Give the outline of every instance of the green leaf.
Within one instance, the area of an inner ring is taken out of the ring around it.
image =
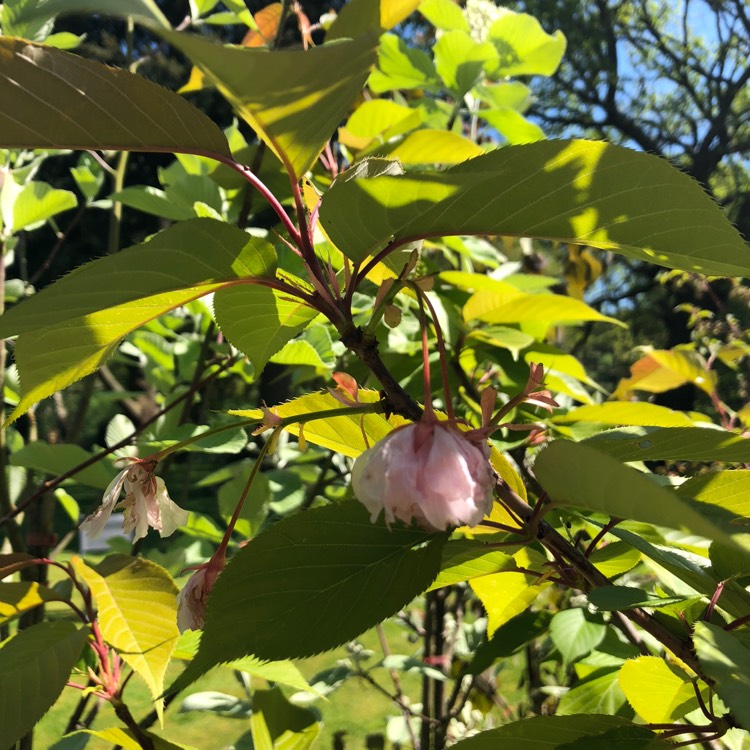
[[[270,362],[291,366],[308,366],[329,371],[336,365],[336,360],[332,345],[332,340],[328,329],[323,325],[312,325],[295,339],[287,343],[275,354],[270,358]]]
[[[336,183],[323,199],[319,218],[332,242],[356,262],[384,247],[420,237],[466,234],[496,234],[553,239],[617,251],[634,258],[691,271],[717,275],[750,275],[750,252],[719,209],[695,182],[659,158],[600,142],[574,141],[547,141],[499,149],[438,174],[413,173]]]
[[[9,459],[9,464],[34,469],[38,471],[57,476],[90,459],[93,454],[76,445],[68,444],[50,444],[44,441],[37,441],[26,445],[11,455]],[[108,460],[97,462],[75,474],[71,481],[103,490],[107,488],[115,473]]]
[[[487,71],[495,78],[523,75],[537,75],[552,76],[557,69],[565,52],[566,42],[564,35],[558,30],[551,36],[543,30],[538,20],[531,15],[505,10],[489,29],[487,38],[495,45],[499,57],[497,66]]]
[[[584,406],[571,410],[567,414],[554,417],[553,422],[563,424],[582,422],[590,422],[608,425],[637,426],[680,427],[690,427],[696,424],[685,412],[675,411],[662,406],[645,402],[624,402],[614,401],[601,404]]]
[[[33,581],[20,581],[18,582],[8,582],[0,583],[0,623],[4,623],[28,611],[49,601],[60,601],[65,599],[52,589]]]
[[[18,232],[37,228],[50,218],[62,212],[76,207],[77,201],[75,194],[66,190],[57,189],[44,182],[32,181],[23,186],[14,199],[12,213],[12,220],[6,228],[8,232]]]
[[[130,208],[149,214],[165,218],[174,221],[181,221],[190,219],[195,217],[195,212],[189,207],[175,203],[168,198],[166,192],[150,186],[130,186],[110,196],[112,200],[118,201]]]
[[[220,129],[206,116],[178,95],[131,73],[86,60],[73,54],[3,36],[0,40],[0,99],[13,102],[13,107],[0,111],[0,146],[7,148],[66,148],[82,150],[132,150],[199,153],[231,158],[227,141]]]
[[[301,301],[293,299],[288,295],[266,287],[250,285],[241,285],[224,289],[215,295],[213,306],[218,325],[229,341],[247,356],[253,365],[256,379],[270,358],[275,354],[289,341],[305,329],[318,314],[317,310],[311,308]]]
[[[89,587],[99,612],[99,622],[103,638],[113,646],[128,665],[144,679],[155,700],[163,693],[164,678],[171,655],[179,636],[176,619],[178,589],[168,572],[152,561],[123,555],[114,555],[105,559],[98,567],[98,571],[89,567],[77,556],[72,561],[77,573]],[[156,709],[161,712],[162,704],[158,700]]]
[[[312,688],[294,663],[288,660],[267,662],[251,656],[247,656],[227,663],[226,667],[236,670],[243,671],[268,682],[281,684],[292,687],[299,691],[313,692]],[[173,658],[190,660],[195,656],[199,647],[201,632],[188,630],[181,634],[173,654]]]
[[[212,292],[240,278],[272,278],[276,268],[275,249],[263,239],[251,236],[233,226],[210,219],[194,219],[171,226],[148,241],[86,264],[4,314],[0,320],[0,336],[5,337],[85,317],[97,312],[167,292],[189,290],[188,300]]]
[[[101,14],[104,11],[113,15],[129,16],[141,21],[153,23],[170,29],[170,24],[158,8],[157,3],[153,0],[97,0],[37,0],[37,2],[29,3],[20,16],[24,20],[44,18],[49,20],[57,15],[86,12]]]
[[[750,672],[750,651],[732,634],[719,627],[700,620],[695,625],[693,642],[700,663],[709,678],[715,681],[713,688],[729,709],[741,727],[750,731],[750,686],[747,677]]]
[[[517,615],[506,622],[496,630],[491,639],[482,644],[476,649],[474,657],[465,670],[466,674],[478,675],[493,664],[496,660],[507,657],[530,641],[542,635],[547,632],[552,616],[549,612],[543,610],[536,612],[528,610]]]
[[[709,562],[705,557],[690,554],[684,551],[650,543],[639,534],[619,526],[611,529],[610,533],[626,542],[693,589],[709,598],[713,596],[720,580],[711,569]],[[725,610],[734,617],[743,617],[750,609],[750,593],[733,581],[728,581],[725,586],[718,607]]]
[[[500,133],[509,144],[513,145],[537,142],[545,138],[544,132],[539,126],[527,119],[513,108],[505,107],[488,110],[483,109],[478,112],[479,117]]]
[[[721,507],[739,517],[750,518],[750,470],[738,470],[711,471],[692,478],[680,485],[678,490],[681,495],[693,498],[703,503],[713,504]]]
[[[556,710],[556,715],[597,714],[606,714],[613,715],[618,713],[626,703],[626,698],[618,682],[618,672],[609,668],[597,669],[584,679],[574,684],[572,688],[563,695]]]
[[[569,664],[591,652],[602,642],[607,631],[607,627],[599,616],[593,615],[583,608],[573,608],[558,612],[552,619],[550,626],[550,636],[563,657],[565,663]]]
[[[384,99],[374,99],[362,103],[353,113],[343,127],[339,129],[339,141],[345,145],[356,150],[364,149],[376,138],[380,143],[384,143],[390,139],[414,129],[420,125],[421,117],[418,110]]]
[[[54,622],[43,622],[23,630],[4,642],[0,647],[0,747],[10,747],[30,730],[56,701],[70,676],[71,670],[79,658],[86,642],[88,628],[78,628],[70,622]]]
[[[450,540],[444,547],[440,572],[429,590],[435,589],[487,575],[511,571],[518,571],[516,561],[508,554],[480,542],[468,539]]]
[[[242,117],[281,160],[290,175],[298,180],[312,167],[326,143],[359,94],[374,63],[378,38],[374,33],[308,50],[266,50],[216,45],[198,36],[172,31],[159,31],[166,40],[187,55],[217,87]]]
[[[69,385],[99,367],[124,335],[173,308],[244,279],[272,276],[275,270],[275,252],[270,244],[229,225],[209,219],[195,219],[168,228],[147,242],[87,264],[10,310],[0,318],[0,336],[5,337],[20,333],[15,352],[22,386],[22,400],[7,421],[11,422],[37,401]]]
[[[439,84],[436,71],[432,60],[423,50],[411,48],[398,36],[391,34],[386,34],[382,36],[378,50],[378,69],[372,72],[366,85],[376,93],[383,93],[387,91],[402,89],[424,88],[434,84]]]
[[[658,742],[655,735],[644,727],[634,725],[623,718],[605,715],[587,714],[574,716],[542,716],[527,718],[478,734],[471,738],[456,743],[453,747],[459,750],[495,750],[499,747],[507,747],[516,750],[579,750],[578,740],[591,738],[592,743],[587,750],[606,748],[613,750],[631,750],[669,748],[667,744]],[[631,737],[642,741],[629,744],[610,743],[610,738]]]
[[[484,66],[497,58],[497,53],[493,45],[488,42],[482,43],[477,42],[465,31],[456,29],[448,31],[441,35],[434,46],[434,56],[436,70],[446,87],[454,93],[457,98],[463,97],[481,79]]]
[[[254,750],[307,750],[318,736],[322,725],[314,711],[291,704],[277,687],[269,690],[254,690],[253,695],[253,710],[250,721]]]
[[[708,515],[700,504],[682,498],[675,492],[654,482],[646,475],[595,449],[588,444],[556,441],[541,452],[535,463],[535,473],[552,500],[559,505],[581,507],[619,517],[692,532],[713,540],[733,543],[732,532],[742,531],[739,527],[731,527],[732,515],[714,506],[705,506],[715,511]]]
[[[461,8],[450,0],[422,0],[419,5],[418,10],[432,25],[439,29],[447,31],[454,30],[460,30],[469,33],[469,24]]]
[[[646,460],[717,461],[727,463],[750,463],[750,441],[743,437],[726,431],[710,428],[694,427],[690,428],[680,427],[663,428],[633,427],[606,431],[586,440],[584,444],[625,462],[633,462]]]
[[[367,512],[358,502],[349,502],[314,509],[286,518],[250,541],[229,563],[212,590],[208,603],[205,626],[198,655],[169,691],[180,690],[216,664],[236,659],[251,653],[260,658],[281,659],[304,656],[327,650],[351,639],[391,615],[428,587],[438,572],[445,535],[436,535],[417,529],[399,527],[391,529],[370,523]]]
[[[686,674],[678,668],[655,656],[640,656],[624,663],[619,673],[619,683],[628,701],[639,716],[649,723],[665,723],[679,719],[698,706],[694,689]]]
[[[619,541],[598,547],[590,556],[590,560],[601,573],[609,578],[614,578],[630,570],[637,565],[641,558],[640,552],[624,542]]]
[[[657,608],[670,605],[684,601],[685,597],[680,596],[674,597],[663,597],[638,588],[626,586],[607,586],[597,588],[588,593],[588,601],[602,611],[617,611],[641,607]]]
[[[479,155],[484,152],[477,144],[463,136],[447,131],[428,129],[420,129],[411,133],[399,144],[387,153],[390,158],[398,159],[403,165],[428,164],[456,164]]]

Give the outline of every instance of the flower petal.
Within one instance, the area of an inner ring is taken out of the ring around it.
[[[105,490],[101,506],[93,513],[86,518],[80,527],[89,537],[94,538],[100,534],[114,509],[117,502],[121,494],[124,482],[130,469],[126,468],[118,473]]]

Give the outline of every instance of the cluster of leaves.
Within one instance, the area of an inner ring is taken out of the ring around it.
[[[750,727],[749,672],[750,474],[750,447],[741,431],[750,416],[721,402],[712,365],[747,355],[735,346],[705,360],[695,349],[649,350],[609,397],[564,348],[565,330],[585,322],[618,325],[583,302],[582,290],[563,295],[555,277],[523,273],[528,238],[568,244],[570,260],[598,273],[595,248],[695,274],[750,276],[750,253],[720,211],[691,179],[656,158],[597,141],[550,141],[524,116],[532,92],[514,76],[551,75],[565,51],[561,33],[547,34],[532,17],[497,9],[487,17],[444,0],[352,0],[326,31],[326,44],[308,49],[261,49],[251,33],[243,46],[221,46],[199,34],[173,29],[150,0],[112,0],[107,11],[129,17],[186,55],[196,67],[188,89],[215,86],[242,119],[224,132],[185,99],[127,71],[111,69],[41,43],[59,10],[97,11],[97,3],[49,1],[3,5],[0,69],[0,95],[15,106],[1,115],[3,252],[18,253],[25,234],[78,204],[80,210],[125,206],[174,222],[146,241],[85,265],[34,295],[27,278],[8,288],[13,305],[0,320],[0,336],[12,337],[16,372],[5,379],[5,401],[14,407],[3,435],[10,459],[1,511],[15,553],[2,558],[0,590],[0,616],[5,624],[53,602],[66,602],[76,621],[24,622],[0,647],[0,746],[12,745],[32,728],[69,683],[109,699],[121,724],[93,733],[125,747],[178,747],[135,720],[124,698],[123,669],[145,680],[161,716],[162,701],[219,664],[306,693],[296,706],[278,688],[250,691],[244,705],[256,746],[309,746],[319,731],[310,688],[289,659],[333,649],[402,610],[419,610],[427,627],[403,617],[422,636],[426,684],[455,679],[451,697],[436,691],[408,704],[396,690],[406,741],[424,749],[481,729],[461,745],[479,750],[521,737],[531,746],[585,748],[617,741],[655,749],[676,737],[718,738],[739,749]],[[420,413],[420,397],[448,400],[467,425],[480,426],[482,387],[490,381],[508,404],[523,389],[531,363],[541,363],[560,406],[547,418],[514,401],[505,427],[493,434],[491,460],[499,478],[494,511],[478,529],[439,533],[372,522],[346,488],[351,459]],[[115,471],[108,458],[117,450],[160,455],[174,479],[182,453],[236,458],[185,483],[192,513],[181,539],[150,557],[112,555],[96,567],[77,557],[65,564],[23,550],[16,518],[52,490],[77,524],[78,504],[60,484],[104,490]],[[133,406],[138,393],[115,389],[133,419],[108,415],[104,448],[96,455],[72,444],[41,440],[33,433],[39,403],[98,371],[112,382],[108,363],[122,371],[137,364],[148,391],[159,394],[147,419]],[[557,713],[494,727],[477,694],[478,678],[510,655],[533,646],[546,671],[535,703]],[[127,186],[103,156],[83,154],[71,173],[83,199],[35,178],[51,150],[177,153],[155,186]],[[211,546],[248,541],[232,557],[210,594],[203,634],[178,632],[175,573],[208,557]],[[240,23],[270,40],[287,10],[271,6],[253,19],[241,3],[191,3],[193,26]],[[703,389],[716,409],[715,417],[634,400],[634,392],[658,393],[689,382]],[[416,9],[439,33],[429,51],[412,48],[391,30]],[[286,396],[271,402],[274,422],[258,408],[270,366],[285,368]],[[420,298],[430,303],[435,358],[422,361]],[[244,430],[262,423],[274,427],[275,453],[268,459]],[[328,392],[319,388],[344,368],[366,387]],[[62,569],[68,582],[52,587],[25,574],[51,564]],[[475,597],[486,614],[486,637],[470,639],[484,624],[458,614]],[[56,477],[22,498],[24,468]],[[444,648],[445,601],[454,602],[455,642]],[[421,394],[425,366],[443,375],[443,388]],[[319,693],[364,672],[359,666],[315,686]],[[165,670],[173,658],[188,666],[165,692]],[[415,669],[413,659],[384,659],[389,670]],[[114,173],[107,201],[98,200],[108,170]],[[311,26],[295,8],[306,47]],[[270,230],[258,219],[270,206],[275,216]],[[92,666],[90,685],[77,684]]]

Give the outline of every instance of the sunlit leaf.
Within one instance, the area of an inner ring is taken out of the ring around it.
[[[76,207],[77,201],[75,194],[70,191],[57,189],[43,182],[33,181],[23,186],[13,200],[12,221],[6,224],[7,232],[19,232],[23,230],[31,230],[40,226],[47,220],[62,212]]]
[[[571,141],[547,141],[499,149],[438,174],[413,173],[336,183],[323,200],[319,218],[335,245],[357,262],[387,245],[422,237],[461,234],[496,234],[561,240],[620,252],[634,258],[707,274],[726,275],[750,275],[750,254],[739,235],[699,185],[661,159],[601,142]]]
[[[62,600],[62,596],[50,588],[34,581],[0,582],[0,624],[19,616],[25,612],[49,601]]]
[[[501,551],[486,544],[467,539],[456,539],[448,542],[444,548],[440,572],[430,588],[431,590],[493,574],[518,570],[516,562],[507,551]]]
[[[482,603],[487,612],[488,619],[487,632],[491,636],[498,628],[525,610],[536,598],[543,587],[536,584],[537,577],[529,574],[517,572],[503,572],[473,579],[469,582],[472,589]]]
[[[669,664],[661,658],[653,656],[641,656],[625,662],[619,672],[619,683],[632,708],[648,723],[664,723],[678,719],[698,706],[694,689],[686,674],[676,666]]]
[[[381,414],[348,414],[340,416],[326,416],[321,419],[306,421],[304,427],[304,438],[311,443],[328,448],[346,456],[354,458],[387,435],[397,426],[408,423],[402,417],[392,416],[387,419]],[[273,407],[272,412],[280,417],[293,417],[339,409],[344,409],[344,405],[328,392],[318,392],[304,395]],[[378,391],[359,389],[358,396],[361,403],[376,403],[381,399]],[[247,418],[262,418],[262,412],[258,410],[235,410],[229,413]],[[290,424],[285,429],[297,437],[300,429],[299,424]]]
[[[411,48],[399,37],[393,34],[386,34],[382,36],[378,50],[378,68],[372,72],[367,82],[368,87],[376,93],[400,89],[420,88],[439,85],[439,80],[432,59],[423,50]]]
[[[89,587],[99,612],[99,623],[103,637],[113,646],[128,665],[144,679],[155,700],[163,693],[164,678],[171,655],[179,636],[177,625],[177,586],[166,570],[148,560],[122,555],[109,556],[95,571],[77,557],[72,560],[77,573]],[[157,701],[157,710],[161,712],[161,701]]]
[[[131,730],[118,727],[113,728],[90,730],[83,730],[67,736],[89,735],[100,739],[120,747],[124,750],[142,750],[143,746],[141,742],[134,736]],[[151,741],[154,750],[197,750],[192,746],[173,742],[145,730],[144,734]]]
[[[229,225],[210,219],[196,219],[172,226],[145,243],[87,264],[10,310],[0,318],[0,337],[21,333],[15,351],[22,387],[22,399],[8,421],[15,419],[37,401],[69,385],[99,367],[124,335],[173,308],[237,282],[239,278],[270,277],[275,272],[276,253],[270,244]]]
[[[379,27],[381,33],[392,28],[407,18],[418,6],[420,0],[349,0],[341,9],[334,23],[326,35],[326,41],[347,38],[354,38]]]
[[[129,72],[108,67],[59,50],[3,36],[0,40],[0,99],[14,103],[0,112],[0,146],[7,148],[66,148],[88,150],[130,150],[174,152],[179,151],[230,156],[228,145],[222,132],[210,119],[178,95]]]
[[[543,30],[538,20],[532,16],[524,13],[517,13],[504,9],[503,13],[490,26],[487,37],[496,47],[499,59],[496,67],[488,72],[497,77],[528,75],[540,75],[551,76],[560,64],[566,47],[566,39],[559,30],[550,36]]]
[[[623,326],[621,322],[598,312],[581,301],[568,296],[551,294],[525,294],[521,292],[505,295],[498,294],[489,290],[479,290],[469,299],[463,309],[464,319],[468,322],[476,320],[491,324],[526,323],[530,322],[563,323],[573,323],[585,321],[601,321]]]
[[[661,393],[691,383],[710,395],[714,389],[716,377],[714,372],[710,372],[703,357],[693,350],[676,348],[671,350],[650,350],[646,355],[631,366],[631,376],[620,381],[614,395],[617,399],[628,400],[630,390],[640,390],[653,393]]]
[[[456,164],[479,155],[484,152],[477,144],[465,137],[451,132],[429,129],[421,129],[411,133],[399,144],[393,149],[388,151],[388,157],[398,159],[403,165],[430,164]]]
[[[582,406],[572,410],[565,414],[554,417],[553,422],[564,424],[579,422],[592,422],[611,426],[626,425],[632,426],[639,425],[665,427],[690,427],[696,424],[685,412],[675,411],[662,406],[645,402],[621,401],[611,401],[602,404]]]
[[[359,93],[375,60],[377,36],[371,33],[352,40],[307,50],[289,49],[272,51],[214,44],[196,35],[171,31],[160,31],[166,40],[187,55],[217,87],[239,113],[276,154],[291,174],[299,179],[314,164],[323,147]]]

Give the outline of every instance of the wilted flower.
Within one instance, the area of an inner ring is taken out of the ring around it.
[[[149,526],[159,531],[162,538],[171,535],[179,526],[187,523],[189,512],[178,507],[170,498],[163,480],[153,474],[156,462],[152,460],[126,459],[132,464],[121,471],[112,481],[105,491],[101,506],[82,523],[81,527],[90,537],[96,537],[102,530],[107,520],[115,508],[121,508],[124,512],[123,529],[125,533],[135,532],[134,541],[145,537]],[[118,506],[118,501],[123,490],[126,496]]]
[[[451,526],[478,524],[491,509],[495,482],[486,444],[472,441],[449,422],[438,422],[431,414],[418,422],[395,430],[356,459],[352,472],[352,485],[355,494],[370,512],[373,522],[384,510],[386,523],[390,524],[395,518],[409,524],[414,518],[420,527],[430,530],[443,530]]]
[[[225,563],[223,554],[218,558],[213,558],[207,564],[200,566],[187,582],[177,597],[178,608],[177,613],[177,623],[180,633],[187,629],[194,630],[200,630],[204,627],[205,609],[208,596]]]

